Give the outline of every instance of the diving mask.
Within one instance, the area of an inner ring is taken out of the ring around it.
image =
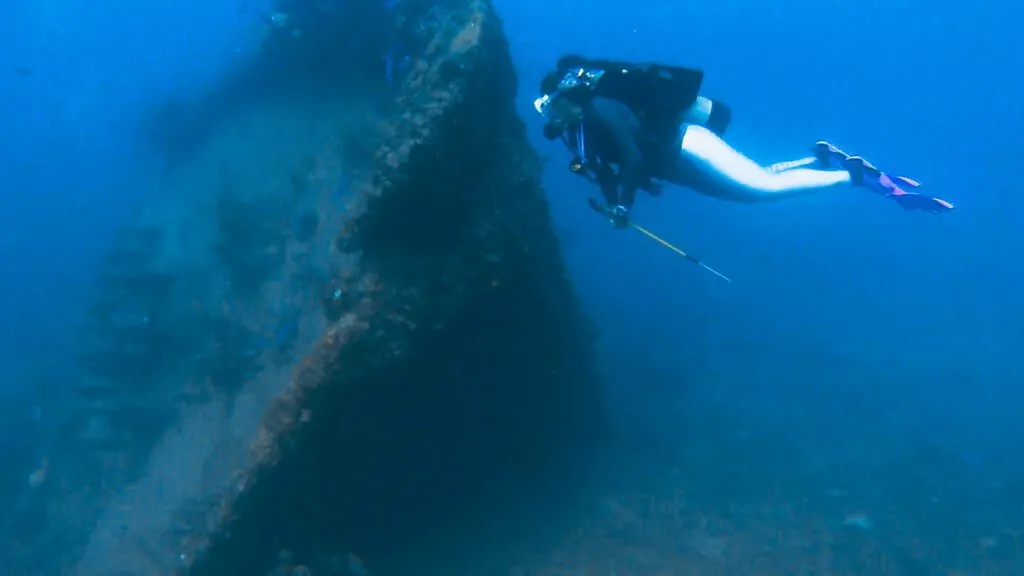
[[[534,108],[540,115],[545,116],[547,115],[548,108],[552,100],[551,96],[545,94],[538,98],[534,102]]]
[[[551,122],[561,127],[568,123],[572,123],[578,120],[582,113],[580,105],[576,103],[570,98],[565,98],[560,91],[550,95],[543,95],[534,101],[534,108],[540,114]]]
[[[580,68],[569,72],[560,80],[557,86],[557,90],[551,94],[545,94],[541,96],[534,101],[534,108],[541,115],[547,117],[554,111],[551,105],[558,100],[558,96],[563,93],[579,87],[584,87],[590,89],[594,88],[605,72],[602,70],[592,70]]]

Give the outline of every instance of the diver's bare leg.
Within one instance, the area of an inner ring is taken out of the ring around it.
[[[727,200],[746,202],[758,202],[778,200],[816,193],[842,185],[849,185],[852,181],[851,174],[845,170],[815,170],[802,167],[812,164],[814,158],[800,160],[783,170],[771,170],[760,165],[734,149],[715,133],[699,125],[690,125],[685,129],[680,152],[687,163],[698,171],[702,177],[694,188],[699,192]]]
[[[808,157],[797,160],[776,163],[768,166],[764,169],[772,173],[778,173],[808,166],[814,164],[819,163],[819,159],[813,156]]]

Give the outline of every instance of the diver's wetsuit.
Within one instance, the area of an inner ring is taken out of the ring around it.
[[[628,210],[632,207],[637,189],[650,180],[650,167],[645,160],[644,153],[651,145],[639,119],[627,105],[613,99],[594,97],[585,104],[582,123],[584,143],[581,147],[587,166],[593,171],[608,207],[621,206]],[[619,168],[618,175],[608,164],[617,164]]]

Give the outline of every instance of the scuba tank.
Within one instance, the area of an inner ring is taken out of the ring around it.
[[[548,75],[541,83],[541,92],[547,94],[582,86],[588,88],[592,96],[613,99],[624,103],[638,116],[645,127],[658,137],[674,138],[679,124],[684,122],[702,125],[721,136],[731,120],[731,110],[724,103],[699,96],[704,73],[696,69],[652,63],[638,63],[584,58],[576,55],[566,55],[557,61],[557,72]]]

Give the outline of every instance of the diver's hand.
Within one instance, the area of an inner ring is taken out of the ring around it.
[[[613,208],[607,208],[595,199],[589,197],[587,200],[591,208],[596,212],[607,218],[609,222],[614,228],[619,229],[626,228],[629,224],[628,211],[625,207],[620,205]]]
[[[609,212],[609,220],[614,229],[623,229],[629,226],[629,217],[628,210],[623,206],[619,205],[612,208]]]

